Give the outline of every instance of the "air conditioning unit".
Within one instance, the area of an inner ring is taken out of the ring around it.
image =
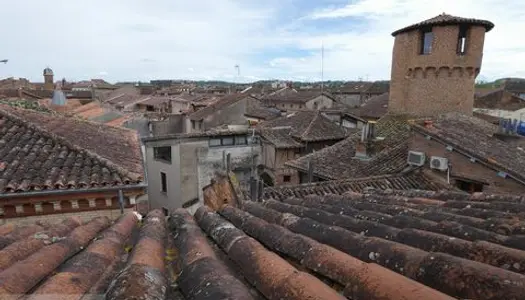
[[[409,165],[416,166],[423,166],[425,162],[426,156],[425,158],[425,153],[416,151],[409,151],[407,161]]]
[[[446,171],[448,168],[448,159],[443,157],[432,156],[430,160],[430,168],[442,171]]]

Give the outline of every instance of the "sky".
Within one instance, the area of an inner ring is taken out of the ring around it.
[[[69,82],[99,77],[110,82],[125,81],[148,81],[153,79],[225,80],[239,82],[274,79],[306,81],[331,80],[388,80],[390,75],[392,48],[394,39],[390,34],[395,30],[443,13],[491,20],[496,27],[486,35],[482,69],[478,80],[492,80],[504,77],[525,77],[525,40],[521,34],[525,28],[525,0],[439,0],[240,0],[109,0],[72,1],[68,0],[0,0],[0,36],[0,59],[9,59],[8,64],[0,64],[0,77],[22,77],[34,81],[43,81],[42,72],[45,67],[52,67],[56,80],[66,78]]]

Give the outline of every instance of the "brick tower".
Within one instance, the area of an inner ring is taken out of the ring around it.
[[[471,115],[473,110],[474,90],[475,80],[480,71],[482,60],[485,33],[493,28],[494,24],[488,21],[458,17],[444,14],[398,30],[392,33],[395,38],[393,50],[390,92],[389,99],[389,112],[419,116],[432,116],[453,111]]]
[[[45,68],[43,72],[44,80],[44,90],[54,90],[54,74],[52,70],[48,67],[46,68]]]

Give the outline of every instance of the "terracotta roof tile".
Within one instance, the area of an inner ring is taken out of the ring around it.
[[[61,116],[0,106],[0,158],[7,165],[0,172],[0,189],[1,193],[12,192],[23,192],[50,189],[68,189],[133,184],[141,182],[143,177],[142,158],[138,137],[134,131],[112,127]]]
[[[476,19],[470,18],[466,18],[454,16],[443,13],[443,14],[437,16],[426,20],[403,28],[395,31],[392,34],[392,36],[396,36],[398,34],[416,29],[427,26],[435,26],[458,25],[462,24],[469,25],[484,26],[487,32],[491,30],[495,26],[492,22],[485,20]]]
[[[269,187],[264,189],[264,197],[276,199],[280,200],[291,197],[304,197],[310,195],[343,194],[349,192],[362,192],[370,188],[383,189],[406,190],[418,189],[423,190],[441,190],[450,188],[432,181],[423,174],[418,172],[412,172],[408,174],[400,174],[355,178],[344,180],[330,181],[293,185],[285,185],[277,187]]]
[[[276,118],[280,116],[281,116],[281,111],[277,109],[273,108],[261,107],[250,107],[245,114],[245,116],[259,118],[257,119],[270,120]]]
[[[363,118],[371,118],[378,119],[386,115],[388,111],[389,93],[384,93],[377,96],[372,97],[365,103],[361,106],[357,108],[351,110],[351,112]]]
[[[294,144],[298,145],[302,142],[309,142],[335,140],[340,140],[346,137],[349,133],[345,128],[338,125],[324,116],[320,111],[298,111],[272,120],[260,123],[257,129],[260,129],[262,137],[267,139],[278,147],[289,147]]]
[[[450,191],[366,189],[361,193],[346,192],[282,198],[282,202],[266,199],[262,203],[244,202],[241,207],[225,205],[216,212],[205,206],[198,209],[194,216],[182,209],[171,211],[167,223],[163,212],[152,211],[143,219],[136,213],[125,214],[112,224],[106,218],[96,218],[82,225],[71,223],[76,229],[63,231],[65,239],[56,239],[34,251],[20,256],[19,260],[0,273],[0,294],[3,299],[16,299],[20,296],[33,300],[44,297],[56,299],[95,299],[103,295],[109,299],[257,299],[404,299],[520,299],[525,292],[525,242],[523,238],[525,202],[524,196],[469,194]],[[43,236],[42,231],[8,243],[5,250]],[[51,232],[73,220],[39,229]],[[132,251],[127,255],[126,246],[132,246]]]
[[[403,141],[409,136],[410,127],[407,122],[407,116],[395,116],[387,115],[377,122],[376,128],[378,137],[386,138],[378,144],[378,155],[368,161],[365,161],[355,158],[355,147],[357,142],[360,138],[361,132],[356,132],[344,140],[325,148],[292,161],[285,163],[289,166],[300,170],[307,171],[309,160],[313,164],[314,170],[314,175],[328,179],[341,179],[368,176],[392,174],[402,169],[406,166],[406,145]]]
[[[363,194],[351,193],[340,195],[314,195],[295,198],[283,198],[284,203],[269,199],[262,204],[247,201],[244,205],[245,213],[229,207],[224,207],[220,213],[233,223],[262,241],[263,237],[256,234],[261,225],[249,227],[254,217],[262,218],[271,224],[280,225],[299,235],[303,235],[335,248],[366,263],[375,263],[422,284],[454,297],[477,299],[491,299],[495,298],[518,299],[524,287],[517,283],[525,279],[523,264],[525,257],[525,245],[519,231],[501,230],[524,218],[518,214],[524,197],[497,195],[473,195],[451,192],[372,190]],[[387,288],[387,283],[382,283],[378,289]],[[485,219],[475,216],[486,212]],[[478,210],[473,210],[473,203],[477,204]],[[457,199],[444,201],[440,199]]]
[[[498,126],[489,123],[476,117],[464,115],[457,113],[450,113],[433,118],[432,126],[427,128],[419,122],[415,122],[413,128],[423,134],[428,135],[435,140],[439,140],[452,147],[463,151],[477,159],[485,161],[491,165],[509,174],[518,178],[525,179],[525,152],[518,149],[516,145],[524,139],[517,136],[517,142],[515,143],[503,140],[494,135],[498,130]]]

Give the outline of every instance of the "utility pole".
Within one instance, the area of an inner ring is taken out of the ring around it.
[[[256,166],[256,161],[254,152],[255,136],[255,130],[253,127],[252,129],[250,142],[251,154],[252,163],[251,161],[250,183],[250,196],[252,201],[257,201],[261,193],[259,185],[259,181],[257,177]]]

